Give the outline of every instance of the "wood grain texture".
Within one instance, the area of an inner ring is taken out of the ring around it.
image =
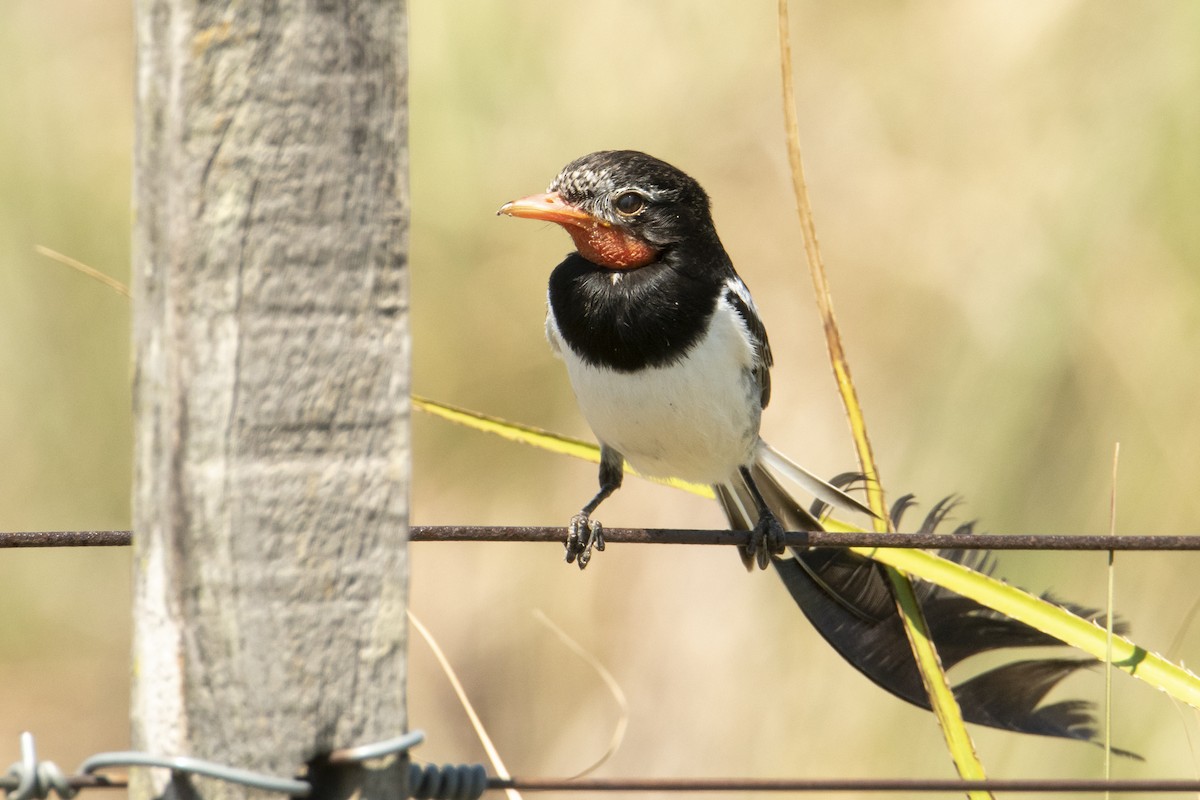
[[[230,4],[197,0],[138,0],[137,137],[135,161],[134,338],[136,364],[134,748],[190,755],[281,775],[295,775],[309,759],[332,749],[387,738],[405,730],[408,444],[406,40],[404,3],[360,0]],[[242,797],[255,792],[199,779],[193,784],[206,797]],[[136,798],[180,790],[142,776],[132,790]]]

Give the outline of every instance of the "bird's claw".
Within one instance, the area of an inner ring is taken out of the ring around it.
[[[581,513],[572,517],[568,526],[567,538],[565,544],[565,559],[567,563],[577,562],[578,566],[582,571],[589,563],[593,550],[602,552],[605,548],[602,525],[599,521],[591,520],[587,514]]]
[[[773,514],[767,513],[761,516],[751,533],[747,551],[748,556],[754,558],[759,568],[764,570],[769,566],[772,555],[781,555],[785,550],[785,531]]]

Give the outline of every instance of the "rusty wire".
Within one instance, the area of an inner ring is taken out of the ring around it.
[[[511,789],[526,792],[680,792],[703,793],[740,792],[776,793],[788,792],[859,793],[895,794],[916,792],[961,794],[973,791],[985,791],[1019,793],[1064,793],[1097,794],[1108,792],[1153,793],[1200,793],[1200,780],[1146,779],[1017,779],[991,778],[980,781],[965,781],[958,779],[767,779],[733,778],[694,779],[680,778],[502,778],[488,777],[486,787],[490,792]],[[105,776],[79,773],[66,779],[73,789],[106,788],[127,788],[127,778],[122,775]],[[12,781],[0,775],[0,789],[13,789]]]
[[[872,533],[789,532],[785,544],[794,547],[827,546],[967,550],[1094,551],[1200,551],[1200,535],[1103,535]],[[409,539],[415,542],[561,542],[565,534],[562,526],[412,526]],[[651,544],[746,545],[750,534],[744,531],[687,529],[605,528],[605,540],[610,543]],[[0,548],[107,546],[128,546],[133,538],[129,530],[91,530],[87,531],[44,531],[0,532]]]
[[[99,546],[128,546],[131,541],[131,532],[127,530],[88,530],[84,531],[36,531],[0,532],[0,548],[78,547]]]
[[[785,544],[792,547],[828,546],[933,549],[1048,550],[1074,551],[1081,550],[1126,550],[1177,551],[1200,550],[1200,536],[1078,535],[1014,535],[968,534],[788,532]],[[565,528],[559,526],[519,527],[511,526],[413,526],[410,536],[412,541],[453,541],[562,542]],[[746,545],[749,541],[749,533],[744,531],[688,529],[604,528],[606,543],[723,545]]]
[[[959,779],[719,779],[637,778],[545,779],[530,778],[496,779],[488,780],[488,789],[514,789],[525,792],[557,791],[652,792],[837,792],[878,793],[943,792],[960,794],[973,791],[1003,791],[1017,793],[1095,793],[1114,792],[1193,793],[1200,791],[1200,780],[1121,779],[988,779],[977,781],[966,781]]]

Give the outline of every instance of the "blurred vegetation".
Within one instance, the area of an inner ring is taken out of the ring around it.
[[[1133,6],[1075,1],[796,3],[791,11],[806,165],[839,317],[886,485],[893,496],[912,490],[928,501],[956,491],[967,498],[961,512],[993,532],[1105,532],[1113,442],[1121,441],[1118,531],[1193,534],[1200,504],[1193,480],[1200,470],[1200,161],[1200,5],[1181,3]],[[564,375],[542,342],[545,276],[569,246],[561,232],[491,216],[503,201],[542,189],[563,163],[595,148],[641,148],[685,168],[710,190],[721,235],[765,313],[778,363],[766,437],[823,474],[854,465],[804,270],[782,148],[773,4],[620,1],[590,5],[414,0],[411,5],[413,389],[434,398],[584,436]],[[556,547],[415,545],[412,605],[442,639],[514,772],[564,775],[587,764],[606,744],[614,711],[598,680],[528,615],[540,606],[613,669],[633,709],[627,741],[606,775],[947,775],[950,767],[931,718],[881,694],[827,651],[769,576],[745,576],[733,554],[676,548],[610,548],[582,575],[559,564]],[[128,279],[133,40],[129,4],[50,0],[0,5],[0,440],[0,530],[127,527],[130,465],[129,310],[125,300],[33,253],[38,243]],[[0,553],[0,749],[29,727],[45,755],[71,767],[86,754],[127,744],[128,552]],[[594,470],[416,417],[414,523],[562,523],[593,490]],[[1190,607],[1197,601],[1192,556],[1118,555],[1116,596],[1140,643],[1190,663],[1200,658]],[[1117,677],[1116,742],[1147,755],[1146,763],[1117,762],[1120,776],[1194,776],[1195,715]],[[979,731],[982,760],[996,776],[1096,776],[1102,756],[1094,747]],[[411,722],[431,732],[421,756],[438,761],[481,756],[423,645],[413,643]],[[1103,555],[1003,555],[1000,572],[1018,584],[1102,605]],[[716,507],[661,487],[632,483],[604,507],[607,524],[716,526]],[[1097,674],[1073,680],[1069,693],[1101,699],[1103,682]]]

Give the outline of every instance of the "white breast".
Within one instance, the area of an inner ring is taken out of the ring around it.
[[[563,358],[580,408],[599,441],[619,451],[642,474],[659,477],[673,477],[706,484],[722,483],[733,477],[738,467],[752,462],[757,445],[761,411],[760,390],[751,375],[754,355],[739,314],[723,302],[719,302],[709,332],[679,363],[628,373],[588,365],[562,339],[551,312],[547,320],[547,334],[555,351]]]

